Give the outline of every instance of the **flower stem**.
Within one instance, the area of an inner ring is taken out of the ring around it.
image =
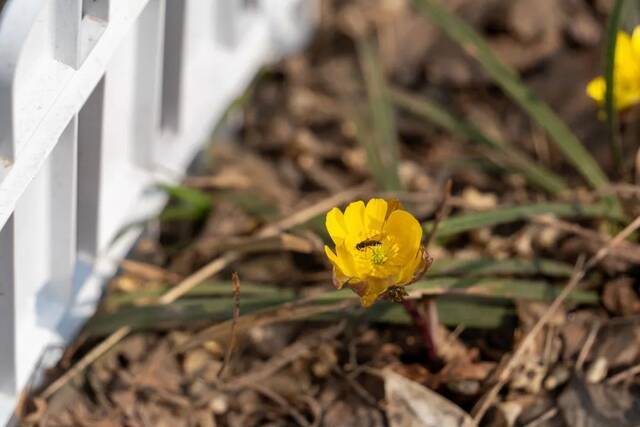
[[[434,300],[430,298],[417,300],[407,298],[402,300],[402,304],[407,312],[413,320],[414,324],[420,332],[426,350],[428,361],[440,367],[443,364],[439,356],[435,338],[436,329],[438,322],[437,313]]]

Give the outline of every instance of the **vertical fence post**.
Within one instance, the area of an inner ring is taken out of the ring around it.
[[[55,5],[55,17],[56,21],[55,32],[55,59],[75,69],[79,68],[80,62],[79,54],[80,52],[80,28],[82,16],[82,0],[56,0]]]
[[[12,217],[0,231],[0,344],[0,388],[0,394],[12,395],[15,391],[16,387],[16,380],[15,376],[16,368],[16,361],[14,352],[15,346],[15,312],[14,261],[14,223]]]
[[[173,1],[169,0],[166,4],[166,8],[164,32],[164,51],[163,74],[162,97],[162,114],[161,119],[162,129],[177,132],[180,124],[180,119],[179,114],[181,109],[182,83],[182,79],[183,69],[182,67],[184,51],[184,30],[186,11],[188,0],[180,1]]]
[[[77,247],[78,253],[86,258],[92,259],[98,254],[99,226],[99,215],[100,187],[102,158],[103,110],[104,104],[105,78],[103,77],[94,90],[78,114],[78,160],[77,171],[78,175],[77,184]]]
[[[52,252],[50,262],[50,284],[47,294],[53,299],[59,301],[61,306],[67,307],[71,300],[72,284],[76,253],[77,169],[77,141],[78,135],[77,116],[68,125],[51,154],[50,183],[51,212],[50,225],[50,237]]]
[[[165,0],[150,0],[140,17],[140,23],[137,29],[136,41],[138,54],[136,60],[135,91],[136,91],[134,112],[136,125],[134,130],[135,140],[134,154],[136,163],[142,167],[147,168],[153,165],[155,141],[159,136],[160,122],[160,112],[162,88],[162,74],[165,14]]]

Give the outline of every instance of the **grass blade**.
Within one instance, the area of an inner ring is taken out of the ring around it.
[[[603,218],[615,220],[624,220],[611,207],[607,200],[593,204],[567,203],[540,203],[518,206],[497,208],[490,211],[464,214],[451,217],[444,220],[440,223],[437,232],[437,238],[447,237],[484,227],[489,227],[501,224],[525,220],[540,214],[551,214],[563,218]],[[432,220],[423,224],[424,229],[428,231],[432,228]]]
[[[438,299],[436,303],[439,323],[448,326],[468,325],[476,329],[492,329],[517,324],[517,318],[515,309],[512,303],[508,301],[489,301],[485,298],[454,298],[444,297]],[[412,325],[412,320],[402,306],[385,302],[377,304],[366,311],[362,317],[370,322],[404,325]],[[328,320],[337,317],[333,314],[324,316]],[[356,320],[362,320],[358,316]]]
[[[504,299],[549,300],[553,300],[562,290],[562,286],[555,286],[543,281],[488,277],[471,277],[457,278],[448,277],[428,279],[419,281],[409,287],[410,294],[415,293],[422,295],[454,295],[459,294]],[[568,300],[575,303],[588,304],[596,304],[600,300],[596,292],[578,290],[573,292]]]
[[[112,294],[107,297],[104,303],[104,308],[109,311],[115,310],[125,306],[139,304],[159,297],[171,288],[168,284],[151,288],[145,288],[134,292],[118,293]],[[278,298],[293,299],[295,295],[292,289],[283,289],[273,286],[255,283],[242,282],[242,293],[243,297],[254,298]],[[233,296],[233,290],[231,281],[205,281],[190,291],[185,297],[197,298],[206,297],[229,297]]]
[[[611,151],[615,166],[615,170],[621,170],[622,160],[622,150],[621,143],[618,132],[618,121],[617,112],[615,106],[614,74],[615,60],[615,55],[617,40],[617,35],[620,24],[624,2],[624,0],[616,0],[607,24],[607,33],[606,31],[607,44],[605,66],[605,80],[606,84],[605,97],[605,107],[607,123],[609,129],[610,143]]]
[[[443,107],[434,102],[423,99],[401,90],[393,88],[390,93],[393,100],[399,107],[419,117],[423,118],[461,138],[467,139],[495,150],[501,151],[507,164],[510,168],[520,172],[534,185],[554,195],[567,190],[568,186],[562,178],[536,162],[525,153],[505,141],[498,140],[491,138],[470,123],[464,121],[446,111]]]
[[[359,132],[359,139],[367,153],[372,174],[382,189],[390,191],[399,191],[401,187],[398,171],[399,151],[394,113],[389,97],[381,65],[376,52],[370,43],[361,40],[358,44],[358,54],[367,92],[370,115],[367,128],[371,128],[372,134]]]
[[[201,191],[181,185],[175,185],[159,184],[160,188],[166,192],[171,198],[173,203],[171,203],[160,213],[159,218],[166,221],[173,220],[189,220],[196,221],[205,218],[212,206],[212,202],[209,195]]]
[[[128,306],[109,313],[99,314],[90,320],[84,331],[84,335],[102,335],[107,334],[123,326],[129,326],[136,330],[160,329],[196,323],[228,320],[232,315],[232,295],[225,298],[211,297],[188,298],[179,300],[169,305]],[[454,297],[466,299],[475,298],[487,306],[491,301],[502,300],[504,304],[514,299],[551,300],[561,292],[562,288],[543,281],[537,281],[489,277],[473,278],[440,277],[422,280],[409,287],[410,292],[438,296],[437,302],[439,306]],[[295,296],[283,294],[278,296],[251,297],[241,298],[241,310],[244,315],[270,310],[295,300]],[[443,320],[447,324],[464,324],[483,325],[483,317],[488,315],[484,310],[472,311],[459,308],[455,310],[449,307],[450,312],[445,314],[443,309],[439,308],[444,314]],[[313,305],[330,305],[338,302],[358,298],[350,289],[323,293],[313,300]],[[399,305],[381,301],[371,309],[365,310],[364,315],[372,321],[381,322],[389,321],[388,317],[380,316],[378,309],[384,311]],[[588,291],[574,291],[567,300],[575,303],[588,304],[598,303],[598,294]],[[358,311],[352,310],[340,310],[329,317],[333,319],[353,316]],[[464,318],[455,317],[451,312],[464,313]],[[327,318],[326,314],[321,317],[313,316],[309,319]],[[501,315],[493,318],[503,318]]]
[[[521,276],[542,275],[552,277],[570,277],[573,269],[571,265],[561,262],[553,260],[540,258],[529,259],[515,258],[500,260],[488,258],[479,258],[475,259],[437,259],[430,268],[428,273],[429,277],[448,275],[521,275]]]
[[[516,73],[499,59],[491,50],[489,46],[473,28],[438,4],[436,0],[414,0],[419,11],[427,16],[481,64],[484,69],[506,93],[526,111],[539,125],[545,129],[569,162],[575,167],[594,188],[601,189],[609,185],[608,179],[598,164],[563,121],[521,81]]]

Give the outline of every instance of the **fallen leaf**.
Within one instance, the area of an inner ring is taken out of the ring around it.
[[[572,427],[628,427],[640,425],[640,396],[633,394],[627,389],[613,387],[602,384],[593,385],[585,383],[583,379],[575,378],[559,397],[558,403],[566,423]]]
[[[387,414],[390,427],[458,427],[471,426],[472,420],[467,413],[447,399],[415,382],[409,380],[388,369],[382,372],[385,383],[385,391],[387,402]]]

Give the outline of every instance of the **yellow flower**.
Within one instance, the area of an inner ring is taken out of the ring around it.
[[[614,103],[616,110],[623,110],[639,102],[640,102],[640,25],[634,29],[631,36],[622,31],[618,32],[617,37],[614,64]],[[606,83],[602,75],[590,81],[586,89],[588,95],[602,105],[605,99]]]
[[[344,213],[337,208],[333,208],[326,216],[326,227],[335,245],[335,252],[325,245],[325,251],[334,268],[334,283],[339,290],[346,284],[359,295],[364,306],[369,306],[385,293],[410,284],[419,278],[431,264],[431,259],[421,245],[422,229],[420,223],[395,200],[372,199],[366,205],[362,200],[349,204]]]

